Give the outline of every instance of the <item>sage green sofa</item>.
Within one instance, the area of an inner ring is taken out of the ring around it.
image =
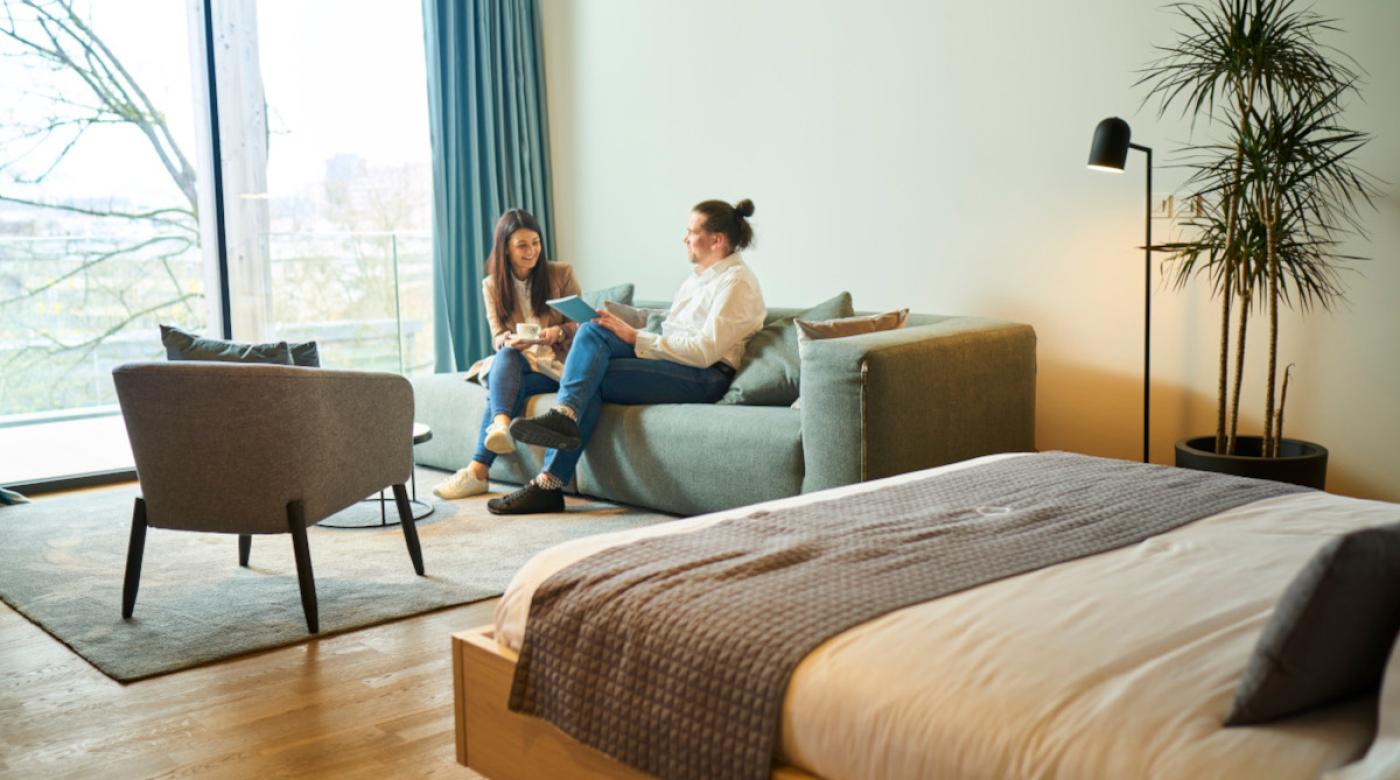
[[[931,467],[991,453],[1034,450],[1036,335],[1029,325],[980,318],[911,314],[904,329],[809,343],[801,365],[799,406],[682,405],[604,406],[596,432],[586,446],[571,492],[682,515],[704,513]],[[458,373],[427,376],[413,381],[417,420],[433,426],[433,439],[415,448],[417,463],[447,470],[461,469],[470,461],[486,402],[485,389]],[[543,450],[519,443],[515,454],[499,457],[491,469],[493,480],[521,484],[539,471]],[[524,414],[540,414],[554,402],[553,394],[533,397]],[[800,313],[792,309],[769,309],[768,322]]]

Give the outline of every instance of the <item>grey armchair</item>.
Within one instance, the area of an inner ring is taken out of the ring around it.
[[[404,484],[411,475],[414,402],[409,381],[395,374],[283,366],[188,361],[127,364],[114,369],[115,386],[133,452],[142,495],[135,499],[121,614],[128,619],[134,611],[147,527],[239,534],[239,565],[248,566],[252,535],[291,533],[307,629],[319,632],[315,589],[306,528],[388,485],[392,487],[410,557],[418,576],[424,573],[420,546]]]

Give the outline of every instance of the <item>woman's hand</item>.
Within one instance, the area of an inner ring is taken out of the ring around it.
[[[564,331],[561,326],[552,326],[541,329],[539,336],[540,340],[548,344],[556,344],[563,341]]]
[[[629,345],[635,345],[637,330],[610,312],[605,310],[598,312],[599,316],[592,321],[608,330]]]

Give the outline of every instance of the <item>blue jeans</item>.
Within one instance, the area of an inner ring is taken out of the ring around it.
[[[531,369],[527,360],[520,351],[505,345],[497,352],[487,375],[482,378],[488,392],[488,402],[482,423],[479,429],[476,451],[472,459],[489,467],[498,455],[485,447],[486,430],[496,415],[505,414],[513,419],[519,414],[528,398],[534,395],[556,391],[560,387],[556,381]]]
[[[550,450],[544,461],[544,471],[567,483],[573,478],[577,463],[597,424],[603,402],[630,405],[664,403],[714,403],[725,394],[731,378],[727,373],[713,367],[697,368],[663,360],[638,359],[634,348],[606,329],[591,322],[579,327],[565,362],[558,400],[577,412],[582,444],[576,450]]]

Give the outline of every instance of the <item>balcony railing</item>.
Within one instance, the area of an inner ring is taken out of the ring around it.
[[[183,236],[157,235],[0,238],[0,426],[114,410],[111,369],[128,361],[164,358],[158,327],[162,322],[205,333],[204,255]],[[432,300],[431,235],[425,232],[272,233],[267,236],[268,260],[264,273],[265,331],[259,340],[317,341],[324,366],[416,374],[432,370]]]

